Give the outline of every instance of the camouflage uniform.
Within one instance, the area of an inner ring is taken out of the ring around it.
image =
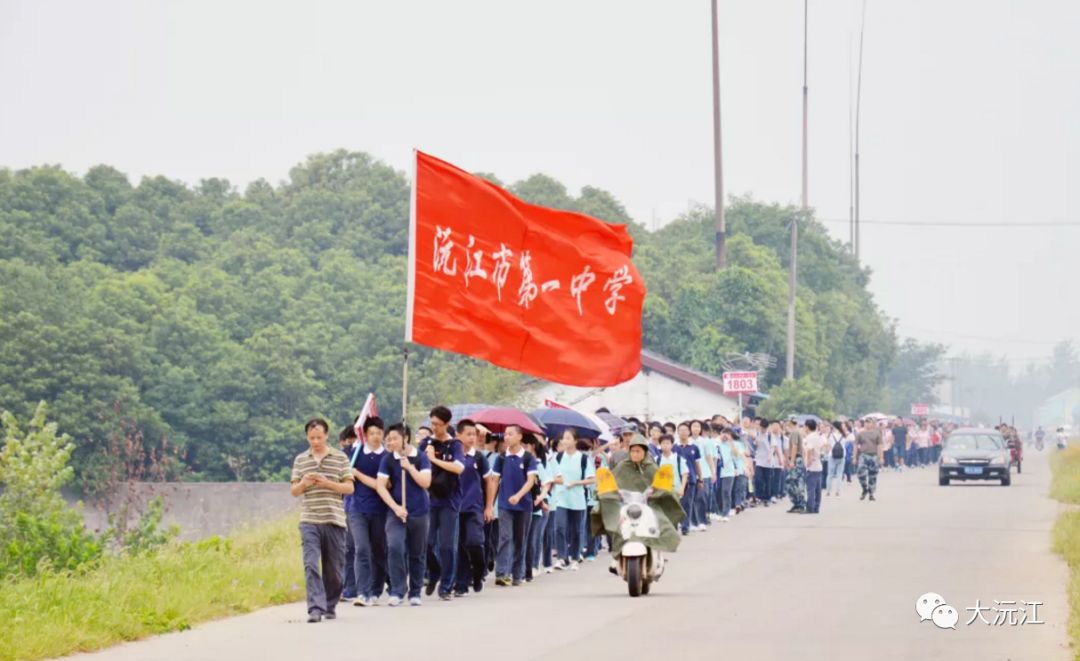
[[[802,456],[796,456],[795,461],[795,466],[787,472],[785,480],[786,490],[793,508],[806,508],[806,494],[807,490],[806,483],[804,462]]]
[[[857,473],[859,482],[863,490],[872,496],[876,489],[877,479],[879,468],[878,459],[876,455],[862,454],[859,458],[859,464]]]

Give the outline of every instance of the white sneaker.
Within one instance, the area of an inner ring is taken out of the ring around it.
[[[544,573],[551,574],[553,571],[553,567],[549,566],[544,568]]]
[[[418,595],[417,597],[413,597],[409,599],[409,605],[415,607],[421,606],[422,604],[421,599]]]
[[[390,607],[396,607],[402,604],[402,598],[395,596],[390,596],[387,605]]]
[[[721,522],[727,522],[730,520],[728,516],[722,516],[720,519]]]
[[[700,524],[696,527],[698,531],[703,532],[707,530],[707,528],[705,524]]]
[[[557,570],[561,571],[566,569],[567,565],[562,561],[558,561],[554,566],[554,569]]]
[[[569,568],[571,571],[575,571],[579,570],[580,564],[580,562],[571,562]]]

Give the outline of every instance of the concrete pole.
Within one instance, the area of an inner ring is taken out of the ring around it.
[[[789,286],[787,326],[786,378],[790,379],[794,378],[796,315],[798,222],[808,217],[808,48],[808,0],[804,0],[804,78],[802,90],[802,178],[801,217],[794,219],[791,224],[791,237],[789,273]]]
[[[718,270],[723,270],[726,266],[726,221],[725,217],[722,163],[721,122],[720,95],[717,0],[711,0],[712,34],[712,82],[713,104],[714,154],[714,181],[715,203],[715,239],[716,265]]]

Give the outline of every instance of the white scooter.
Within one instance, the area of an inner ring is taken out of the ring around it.
[[[630,597],[635,597],[649,593],[651,583],[659,580],[663,573],[666,560],[661,551],[652,548],[649,542],[658,539],[660,532],[660,525],[656,514],[647,501],[648,493],[620,490],[619,493],[622,503],[619,515],[619,534],[624,541],[618,562],[618,575],[626,580]]]

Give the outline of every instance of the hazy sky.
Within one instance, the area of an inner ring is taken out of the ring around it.
[[[404,171],[414,145],[471,170],[491,171],[510,181],[538,172],[551,174],[576,189],[589,183],[612,191],[645,225],[663,224],[695,202],[712,203],[709,0],[505,0],[302,2],[0,1],[0,165],[16,168],[53,162],[80,173],[95,163],[113,164],[133,177],[158,173],[189,182],[220,175],[241,186],[260,176],[276,182],[308,154],[341,147],[366,151]],[[1007,352],[1016,365],[1048,353],[1055,340],[1080,338],[1080,58],[1080,3],[1075,0],[868,0],[862,104],[862,218],[883,221],[1027,224],[1009,228],[863,225],[863,257],[875,272],[871,289],[904,334],[948,343],[959,350]],[[785,204],[799,201],[802,3],[798,0],[720,0],[725,171],[727,192]],[[849,58],[857,42],[858,0],[810,0],[810,200],[839,238],[848,238]],[[1047,222],[1072,222],[1072,227],[1036,227]]]

